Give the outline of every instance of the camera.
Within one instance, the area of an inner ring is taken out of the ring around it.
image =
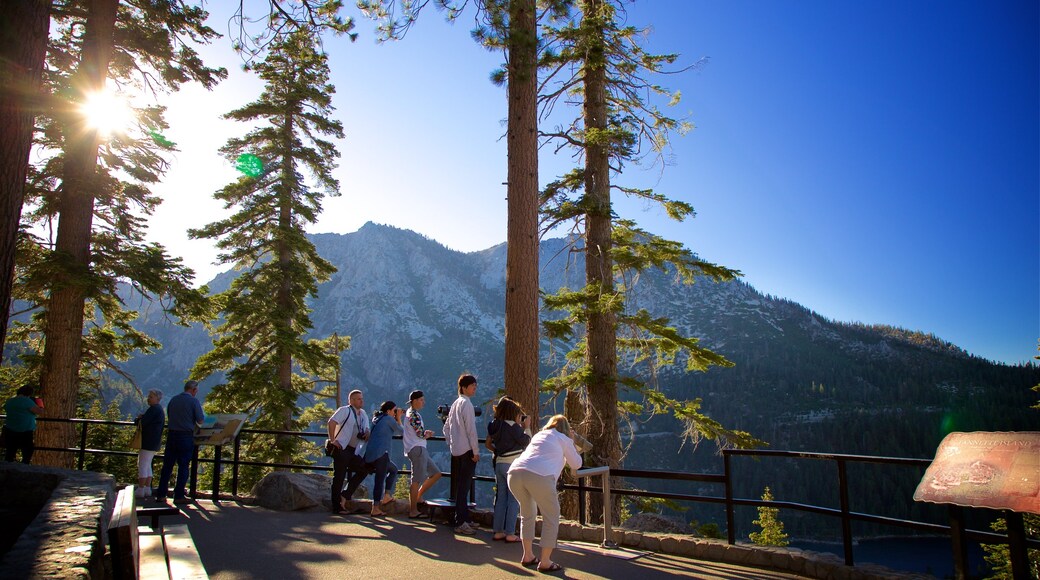
[[[442,404],[437,407],[436,411],[438,417],[442,422],[446,422],[449,415],[451,406],[447,404]],[[474,413],[476,417],[480,417],[482,414],[482,408],[474,406]]]

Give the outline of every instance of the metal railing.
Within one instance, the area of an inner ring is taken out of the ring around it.
[[[964,508],[951,505],[948,510],[950,525],[945,525],[857,512],[850,510],[848,482],[848,465],[861,463],[894,465],[919,468],[929,466],[931,460],[842,454],[765,450],[723,450],[723,474],[703,474],[649,470],[611,469],[603,478],[603,486],[600,490],[585,484],[586,476],[603,475],[604,468],[578,470],[578,484],[561,485],[561,489],[578,491],[580,524],[586,524],[585,496],[591,493],[603,493],[604,506],[610,505],[610,495],[653,498],[725,505],[727,540],[730,544],[736,543],[735,507],[740,506],[782,508],[840,518],[845,565],[854,565],[852,522],[865,522],[892,526],[950,537],[956,578],[966,578],[968,570],[966,541],[971,540],[989,544],[1010,544],[1007,535],[965,528]],[[831,462],[835,465],[839,506],[835,508],[793,502],[734,497],[733,486],[735,480],[732,458],[740,456],[789,458]],[[332,471],[332,466],[276,463],[253,461],[241,458],[241,444],[243,436],[262,435],[288,435],[322,440],[327,437],[327,432],[307,432],[264,430],[243,428],[233,442],[233,452],[230,461],[223,459],[222,446],[214,446],[214,458],[199,458],[196,450],[190,477],[192,496],[196,496],[198,463],[213,464],[212,499],[219,499],[221,471],[229,463],[232,470],[231,496],[238,497],[239,467],[251,466],[322,472]],[[702,495],[613,488],[610,481],[626,477],[662,481],[682,481],[708,483],[723,486],[723,495]],[[87,448],[88,430],[92,425],[134,426],[133,422],[86,419],[58,419],[40,417],[38,421],[68,422],[79,426],[79,446],[66,448],[37,447],[38,450],[76,453],[78,469],[83,470],[87,454],[135,456],[137,452]],[[604,545],[611,543],[609,510],[604,509],[605,521]],[[1021,525],[1021,513],[1006,511],[1009,527]],[[494,482],[496,478],[477,475],[469,493],[475,497],[475,481]],[[1026,539],[1024,549],[1040,549],[1040,540]],[[444,437],[433,437],[429,441],[444,441]],[[411,470],[401,469],[400,474],[409,474]],[[452,473],[444,473],[451,481]]]

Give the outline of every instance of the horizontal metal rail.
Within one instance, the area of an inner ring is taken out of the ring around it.
[[[846,565],[853,565],[852,554],[851,522],[856,521],[896,527],[954,538],[961,537],[989,544],[1009,544],[1008,535],[964,528],[962,519],[951,514],[951,526],[850,511],[848,504],[846,465],[852,463],[888,464],[909,467],[927,467],[932,461],[924,459],[776,450],[746,450],[728,449],[723,451],[724,474],[710,474],[649,470],[590,468],[577,471],[579,484],[561,484],[560,489],[578,491],[580,519],[585,524],[585,496],[587,492],[602,493],[604,497],[604,546],[610,540],[609,501],[611,494],[632,497],[641,497],[724,505],[727,513],[727,531],[729,544],[735,544],[734,508],[738,506],[765,507],[793,510],[841,519]],[[734,497],[732,490],[734,480],[731,462],[734,457],[766,457],[824,461],[834,463],[838,469],[840,509],[795,502]],[[238,496],[238,469],[243,466],[322,472],[332,471],[332,467],[325,465],[263,462],[240,458],[241,438],[254,435],[274,435],[324,439],[329,435],[325,432],[307,432],[243,428],[234,442],[234,456],[231,461],[223,460],[219,445],[215,449],[214,458],[196,458],[195,463],[213,464],[213,497],[218,499],[220,469],[229,462],[233,468],[232,495]],[[134,422],[91,419],[66,419],[41,417],[37,420],[78,424],[80,428],[79,446],[60,448],[39,446],[39,450],[73,453],[78,456],[78,468],[83,469],[86,455],[137,456],[134,451],[100,449],[87,447],[87,432],[91,426],[111,426],[132,427]],[[724,486],[724,493],[718,496],[661,492],[611,487],[610,482],[622,478],[661,481],[683,481],[707,483]],[[603,475],[603,488],[599,490],[586,486],[583,479],[594,475]],[[958,570],[967,570],[966,555],[954,548],[954,556]],[[1040,549],[1040,540],[1026,538],[1027,549]],[[473,482],[496,482],[494,477],[477,475]],[[192,493],[195,493],[196,467],[192,468]],[[432,437],[429,441],[444,441],[444,437]],[[410,470],[401,469],[401,474],[409,474]],[[471,486],[471,496],[476,490]],[[451,479],[452,473],[444,473]]]

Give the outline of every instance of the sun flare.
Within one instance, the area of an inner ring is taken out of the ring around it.
[[[89,94],[81,107],[81,111],[90,127],[97,130],[103,136],[109,136],[113,134],[125,132],[131,125],[134,119],[134,114],[132,109],[125,98],[107,88],[104,90]]]

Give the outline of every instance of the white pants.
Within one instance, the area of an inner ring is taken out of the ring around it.
[[[150,478],[153,476],[152,463],[157,451],[145,450],[143,449],[138,452],[138,477],[142,479]]]
[[[543,476],[524,469],[516,469],[509,472],[507,478],[509,490],[520,504],[520,535],[523,540],[533,540],[535,536],[537,514],[540,509],[542,516],[542,525],[540,545],[542,549],[555,548],[557,543],[560,515],[559,497],[556,487],[556,478],[552,476]]]

